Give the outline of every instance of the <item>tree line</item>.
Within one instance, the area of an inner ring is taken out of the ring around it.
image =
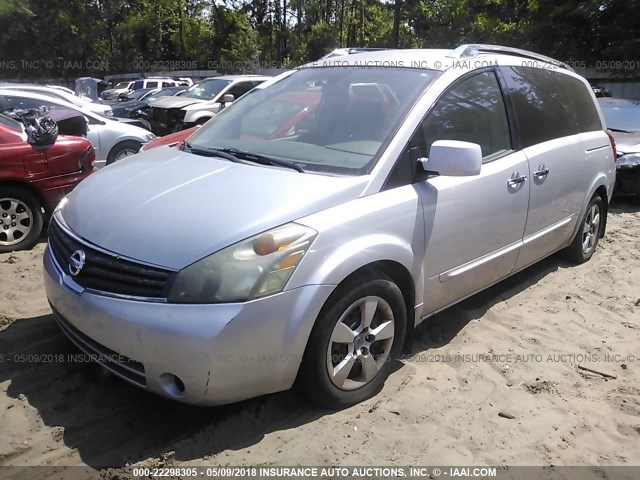
[[[640,0],[481,0],[107,0],[0,0],[0,78],[73,78],[83,75],[103,76],[109,74],[142,71],[216,69],[224,73],[240,73],[267,67],[286,68],[317,59],[336,47],[449,48],[465,43],[494,43],[530,49],[564,61],[581,61],[587,66],[599,61],[636,60],[640,51]]]

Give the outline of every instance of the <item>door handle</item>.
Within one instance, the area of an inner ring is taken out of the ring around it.
[[[544,166],[546,165],[541,164],[538,168],[538,170],[534,172],[534,176],[537,178],[541,178],[544,177],[549,174],[549,169]]]
[[[527,181],[527,176],[523,175],[524,176],[518,176],[520,175],[516,173],[512,178],[508,179],[507,184],[511,187],[516,187],[521,184]]]

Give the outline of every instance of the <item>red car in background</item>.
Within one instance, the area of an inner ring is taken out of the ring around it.
[[[240,135],[244,139],[267,139],[271,140],[281,138],[301,132],[304,128],[305,121],[311,120],[318,106],[321,97],[319,92],[297,92],[283,94],[278,98],[280,105],[280,116],[263,116],[259,105],[252,113],[251,118],[247,118],[247,122],[252,124],[248,129],[252,133]],[[157,138],[142,146],[141,151],[147,151],[162,146],[175,146],[187,139],[202,126],[198,125],[187,129],[176,132]]]
[[[95,153],[89,141],[82,137],[59,135],[53,145],[35,146],[27,142],[27,137],[23,124],[0,113],[0,253],[31,248],[38,240],[45,220],[52,213],[59,201],[83,179],[93,172]]]

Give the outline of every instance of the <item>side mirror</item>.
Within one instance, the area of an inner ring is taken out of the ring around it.
[[[226,104],[227,103],[232,103],[235,99],[234,95],[232,94],[225,94],[222,99],[222,102]]]
[[[425,172],[442,176],[472,176],[480,174],[482,162],[482,154],[480,145],[468,142],[449,140],[438,140],[433,143],[430,149],[429,158],[420,158],[418,161]]]

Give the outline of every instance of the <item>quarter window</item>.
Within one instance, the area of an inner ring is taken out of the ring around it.
[[[519,142],[522,148],[550,140],[589,131],[593,131],[602,129],[598,113],[587,87],[577,79],[553,70],[528,67],[510,67],[502,69],[518,122]]]
[[[501,91],[494,72],[490,71],[478,74],[455,85],[440,98],[422,123],[421,129],[424,136],[424,144],[427,152],[436,140],[457,140],[480,144],[484,158],[512,149],[506,111]]]

